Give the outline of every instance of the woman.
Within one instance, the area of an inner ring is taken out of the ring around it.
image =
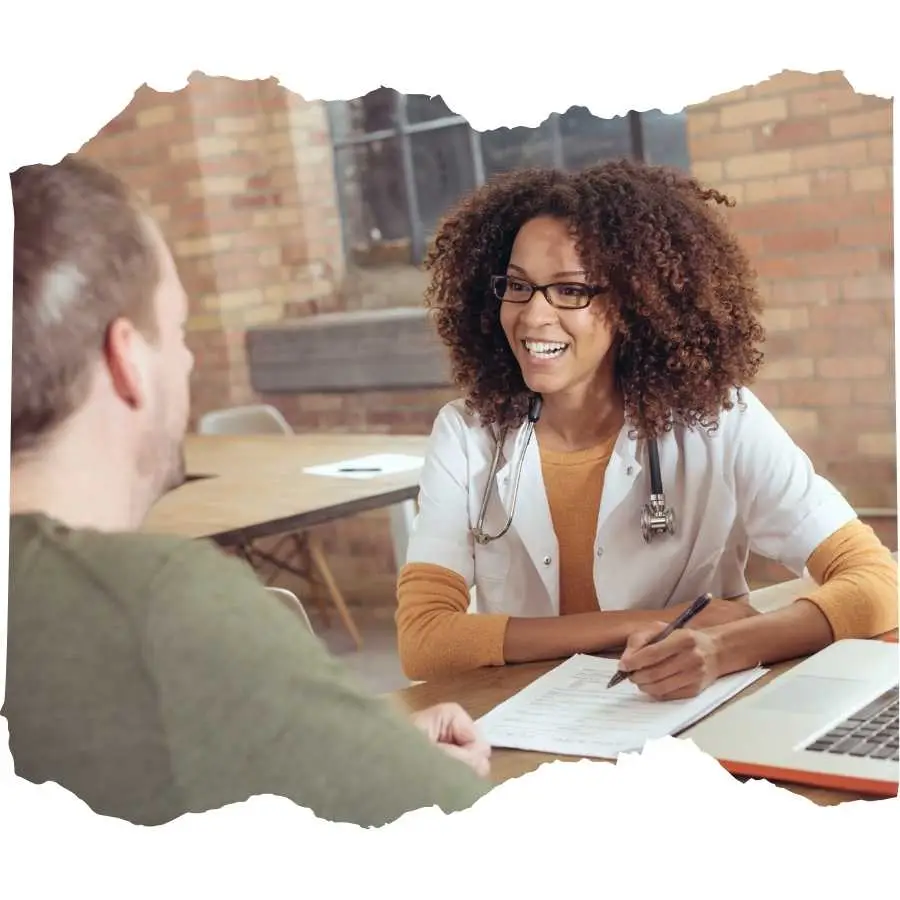
[[[897,626],[897,568],[889,553],[838,492],[815,472],[806,457],[748,388],[762,361],[761,303],[747,259],[710,202],[728,204],[727,198],[674,171],[617,160],[574,174],[540,170],[516,171],[479,189],[442,223],[426,264],[432,276],[427,295],[464,399],[447,405],[438,414],[421,480],[420,508],[397,589],[400,658],[410,678],[425,679],[479,667],[627,648],[620,664],[643,690],[658,699],[692,696],[722,674],[815,652],[839,637],[872,637]],[[763,615],[750,608],[744,570],[750,550],[782,563],[799,575],[806,567],[819,586],[790,607]],[[651,495],[650,459],[656,441],[664,504],[674,511],[674,534],[662,509],[660,533],[645,541],[641,514]],[[707,591],[715,599],[690,625],[654,647],[639,648],[660,628]],[[482,524],[478,517],[487,491],[491,491]],[[489,471],[499,441],[497,474]],[[475,540],[478,526],[492,541]],[[529,441],[529,413],[536,423]]]

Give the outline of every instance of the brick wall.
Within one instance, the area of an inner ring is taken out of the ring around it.
[[[892,102],[855,93],[839,72],[810,75],[786,72],[761,84],[726,94],[688,110],[689,144],[693,170],[697,177],[731,195],[738,203],[729,215],[757,270],[767,305],[766,361],[756,390],[785,427],[809,454],[820,472],[834,482],[856,507],[897,507],[893,331]],[[896,521],[870,520],[896,548]]]
[[[198,359],[193,385],[194,417],[212,408],[251,401],[243,338],[247,327],[281,318],[286,308],[318,310],[336,308],[344,267],[327,123],[323,109],[283,90],[274,80],[251,82],[193,76],[186,88],[171,94],[140,88],[130,106],[81,150],[83,154],[113,168],[150,203],[169,240],[192,305],[187,338]]]
[[[730,216],[758,268],[769,305],[767,360],[757,391],[817,464],[859,506],[896,506],[892,328],[891,103],[854,94],[839,73],[811,77],[787,73],[761,85],[722,96],[688,110],[691,161],[697,176],[728,191],[739,203]],[[192,305],[187,338],[198,359],[192,390],[194,418],[209,409],[252,400],[243,346],[246,328],[287,315],[418,304],[425,282],[420,271],[405,265],[366,270],[346,266],[325,108],[284,91],[274,80],[249,83],[194,75],[186,88],[171,95],[141,88],[128,108],[83,148],[83,153],[116,170],[150,203],[170,241]],[[263,397],[281,409],[295,428],[425,433],[450,391]],[[375,578],[380,598],[390,603],[391,560],[386,515],[374,513],[324,529],[324,539],[350,599],[364,601]],[[896,523],[890,522],[884,538],[896,547]],[[779,577],[782,573],[758,570],[759,578]]]

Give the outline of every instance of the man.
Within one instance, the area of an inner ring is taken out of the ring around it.
[[[155,824],[263,794],[284,795],[326,819],[381,826],[409,810],[436,805],[447,811],[466,808],[487,791],[488,747],[476,736],[472,720],[452,703],[425,712],[414,725],[362,690],[244,565],[207,544],[139,533],[140,524],[156,499],[185,480],[182,446],[188,420],[190,356],[183,337],[188,305],[171,255],[157,227],[115,177],[71,157],[55,166],[27,166],[13,174],[14,252],[9,633],[5,708],[16,772],[32,782],[56,781],[99,812],[143,824]]]

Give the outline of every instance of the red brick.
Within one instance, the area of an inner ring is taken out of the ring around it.
[[[889,301],[881,306],[886,309],[893,307],[894,280],[891,274],[878,274],[859,276],[843,279],[840,284],[840,292],[841,298],[847,301],[861,301],[884,300]]]
[[[723,105],[720,112],[720,125],[723,130],[742,127],[758,123],[780,121],[788,117],[788,106],[785,98],[776,96],[767,98],[742,101]]]
[[[872,209],[877,216],[891,216],[893,211],[893,203],[891,193],[887,191],[883,191],[877,193],[872,196]]]
[[[701,183],[705,185],[715,185],[722,182],[724,176],[723,163],[717,160],[698,160],[692,162],[691,167],[692,175]]]
[[[878,197],[870,194],[855,195],[851,194],[847,196],[794,204],[791,210],[793,217],[785,216],[786,227],[811,226],[820,226],[827,222],[841,224],[857,218],[870,216]]]
[[[811,178],[809,174],[793,175],[784,175],[773,178],[752,180],[747,182],[745,186],[745,197],[748,204],[784,199],[800,198],[809,196],[811,192]]]
[[[871,356],[839,357],[829,357],[818,360],[817,371],[820,376],[827,379],[862,379],[874,378],[887,374],[887,364],[885,359]]]
[[[760,151],[783,149],[820,143],[829,139],[829,131],[828,120],[823,117],[812,117],[808,118],[792,118],[769,125],[761,125],[753,131],[755,147]],[[734,132],[736,136],[747,132]]]
[[[832,142],[823,145],[796,149],[793,153],[793,167],[800,171],[833,168],[862,165],[869,161],[874,161],[867,150],[866,140],[851,140],[842,142]]]
[[[729,180],[739,180],[755,178],[762,178],[790,173],[792,164],[792,152],[782,150],[763,153],[759,152],[741,156],[730,157],[725,162],[725,173]]]
[[[854,93],[849,85],[845,88],[836,87],[794,92],[789,98],[789,112],[791,117],[796,116],[800,117],[826,115],[847,110],[860,109],[863,105],[863,99],[861,95]]]
[[[873,220],[868,222],[849,223],[838,228],[838,240],[842,245],[851,246],[881,246],[891,241],[890,227],[888,223]]]
[[[879,191],[889,188],[892,181],[892,171],[889,166],[879,165],[854,170],[849,173],[850,177],[851,187],[854,191]]]
[[[802,257],[804,271],[812,276],[824,276],[835,277],[859,275],[878,271],[879,265],[879,256],[877,251],[870,248],[864,249],[841,249],[828,253],[810,253]]]
[[[752,152],[754,148],[754,140],[751,132],[744,130],[726,132],[712,132],[695,136],[690,139],[690,157],[692,161],[721,160],[730,156],[747,154]]]
[[[778,407],[781,402],[781,389],[783,385],[776,381],[759,381],[753,384],[752,389],[754,393],[767,408],[772,409]]]
[[[884,325],[884,313],[883,304],[871,302],[856,302],[852,303],[834,303],[827,306],[811,307],[808,311],[810,322],[813,327],[835,328],[840,329],[842,333],[846,333],[846,329],[861,328],[876,328]]]
[[[833,137],[842,138],[853,136],[892,133],[892,115],[891,104],[886,101],[882,109],[871,109],[864,112],[854,114],[835,116],[830,119],[830,132]]]
[[[705,105],[687,107],[686,113],[686,125],[688,134],[689,144],[692,144],[696,137],[718,130],[719,114],[717,109],[711,108]]]
[[[800,253],[812,251],[823,251],[834,247],[836,242],[836,231],[832,228],[795,230],[764,235],[763,244],[766,253],[774,254],[791,253]]]
[[[839,336],[833,330],[808,328],[787,332],[779,332],[768,335],[766,345],[773,359],[786,359],[798,357],[817,358],[835,353],[839,348]]]
[[[867,158],[870,163],[891,165],[893,161],[893,153],[892,138],[889,134],[888,136],[870,139],[867,143],[868,145],[868,151]]]
[[[837,170],[819,170],[811,175],[810,184],[810,192],[813,197],[832,197],[847,194],[850,184],[849,172]]]
[[[800,407],[806,406],[815,407],[844,407],[852,403],[852,383],[838,381],[826,382],[809,379],[784,381],[780,386],[782,400],[785,405]]]
[[[864,466],[865,482],[860,481],[861,466],[858,457],[854,460],[831,463],[828,469],[831,480],[843,481],[853,486],[853,495],[852,502],[855,508],[896,508],[897,498],[896,492],[897,478],[896,462],[891,460],[867,459]],[[896,519],[890,534],[885,521],[873,519],[869,523],[889,549],[897,549]]]
[[[797,305],[821,306],[836,300],[839,295],[838,286],[830,279],[804,279],[795,281],[778,280],[773,284],[771,294],[773,305],[783,306]]]
[[[895,409],[895,393],[893,381],[885,378],[869,379],[863,379],[854,380],[852,386],[853,402],[857,404],[883,406]]]
[[[755,271],[759,277],[777,280],[784,280],[800,278],[804,275],[801,265],[792,259],[776,256],[768,256],[754,260]]]
[[[785,202],[768,202],[747,206],[739,207],[728,212],[729,219],[735,228],[742,232],[753,231],[769,231],[785,221],[785,216],[793,218],[793,205]]]

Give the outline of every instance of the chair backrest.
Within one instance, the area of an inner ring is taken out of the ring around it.
[[[293,430],[284,417],[275,407],[264,404],[235,407],[208,412],[201,417],[198,424],[198,433],[209,435],[293,434]]]
[[[279,598],[289,609],[298,614],[305,624],[310,633],[314,633],[307,613],[298,597],[290,590],[283,588],[270,586],[266,589]]]

